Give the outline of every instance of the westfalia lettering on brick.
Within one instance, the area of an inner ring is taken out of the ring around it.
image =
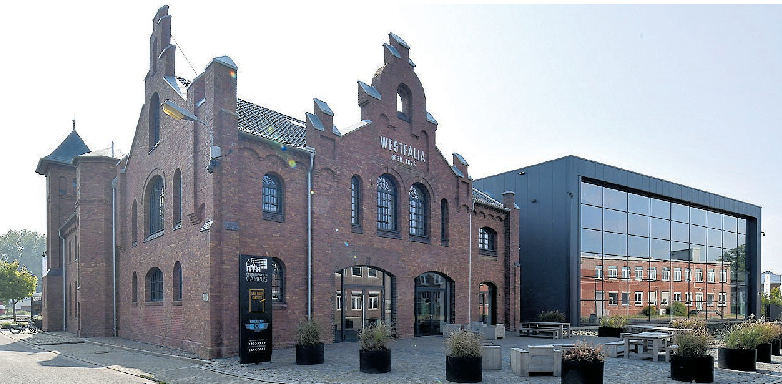
[[[380,136],[380,144],[382,148],[400,154],[397,156],[392,156],[392,159],[412,166],[416,166],[416,161],[426,162],[426,158],[425,151],[418,149],[413,146],[382,136]],[[405,159],[401,156],[405,156],[412,159]]]

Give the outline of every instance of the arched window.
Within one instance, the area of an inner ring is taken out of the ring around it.
[[[281,261],[276,258],[272,258],[271,265],[272,263],[272,302],[277,303],[284,303],[284,286],[285,280],[284,267]]]
[[[409,122],[411,118],[411,93],[409,88],[404,84],[399,84],[397,91],[397,116],[401,119]]]
[[[150,102],[148,110],[149,110],[149,149],[151,150],[159,143],[160,139],[160,103],[158,93],[153,93]]]
[[[149,227],[148,226],[149,236],[155,235],[163,231],[164,213],[164,192],[163,179],[159,176],[155,176],[150,182],[150,186],[148,190],[148,196],[147,211]]]
[[[131,291],[132,298],[132,302],[135,302],[134,303],[138,301],[138,282],[137,273],[134,271],[132,275],[132,293]]]
[[[381,175],[377,181],[377,230],[384,231],[396,232],[397,230],[396,210],[397,192],[396,185],[389,175]]]
[[[358,175],[353,175],[351,181],[351,225],[354,230],[361,228],[361,207],[362,203],[361,198],[361,181]]]
[[[131,221],[131,229],[132,245],[136,245],[138,241],[138,211],[137,202],[135,199],[132,204]]]
[[[178,260],[174,265],[173,274],[173,301],[182,301],[183,284],[183,280],[181,264]]]
[[[282,184],[280,178],[272,174],[268,173],[263,176],[263,192],[262,202],[264,219],[278,221],[282,221],[283,217],[283,197]]]
[[[173,182],[173,222],[174,228],[180,227],[182,223],[182,187],[181,172],[178,168],[175,172]]]
[[[492,228],[486,227],[482,227],[479,231],[479,253],[485,255],[496,256],[496,232]]]
[[[411,236],[420,237],[426,237],[428,234],[427,216],[428,206],[426,191],[423,185],[416,183],[411,186],[409,190],[409,232]]]
[[[146,297],[146,301],[151,302],[158,302],[163,301],[163,275],[161,270],[156,267],[152,267],[148,272],[145,279],[145,284],[147,288]]]
[[[441,212],[440,233],[441,245],[445,246],[449,246],[449,216],[448,203],[447,199],[441,199]]]

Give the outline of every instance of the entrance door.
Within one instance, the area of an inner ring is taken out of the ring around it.
[[[335,282],[335,296],[334,338],[335,342],[350,341],[358,341],[358,331],[367,326],[381,321],[391,323],[395,323],[395,316],[393,290],[394,280],[393,276],[381,270],[371,266],[355,266],[337,271]]]
[[[450,312],[453,307],[452,288],[452,282],[445,276],[432,272],[428,272],[417,277],[415,281],[415,336],[421,336],[436,335],[441,333],[441,322],[451,323],[454,315]]]

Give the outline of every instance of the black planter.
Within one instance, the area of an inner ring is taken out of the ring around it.
[[[757,351],[756,362],[771,363],[771,359],[772,345],[769,343],[759,344],[756,348]]]
[[[359,350],[360,356],[360,371],[364,373],[369,373],[373,374],[380,373],[388,373],[391,369],[391,351],[387,349],[383,350],[371,351]]]
[[[296,345],[296,365],[305,365],[324,364],[324,344],[322,343],[311,345]]]
[[[446,356],[446,380],[450,382],[465,383],[476,383],[482,381],[482,357],[458,357]]]
[[[619,337],[623,330],[623,328],[619,328],[607,327],[600,326],[599,328],[598,326],[598,337]]]
[[[756,371],[756,361],[757,349],[739,349],[719,348],[718,353],[718,367],[720,368],[747,371]]]
[[[671,379],[685,382],[710,383],[714,381],[714,358],[710,356],[688,357],[676,355],[672,355],[670,364],[671,366]]]
[[[580,361],[562,360],[561,379],[561,384],[603,384],[604,361],[591,362]]]
[[[782,339],[774,339],[771,344],[772,346],[772,355],[779,356],[781,355],[780,350],[782,346]]]

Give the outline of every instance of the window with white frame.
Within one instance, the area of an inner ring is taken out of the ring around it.
[[[657,292],[655,291],[650,291],[648,292],[649,298],[649,304],[652,305],[656,305],[657,296]]]
[[[704,301],[703,293],[699,292],[696,292],[695,297],[696,309],[698,310],[702,310],[703,308],[703,299]]]
[[[702,269],[698,268],[696,268],[695,271],[695,282],[703,282],[703,273]]]
[[[608,295],[608,304],[611,305],[617,305],[618,303],[618,292],[609,292]]]
[[[681,268],[677,267],[675,267],[673,273],[673,280],[676,281],[681,281],[682,279],[682,273]]]
[[[617,278],[618,274],[618,270],[616,266],[609,266],[608,269],[608,277],[611,278]]]
[[[637,266],[639,267],[635,267],[634,272],[635,272],[635,276],[634,276],[636,281],[642,281],[643,279],[643,267]]]
[[[667,267],[663,267],[662,270],[662,280],[665,281],[669,281],[670,279],[670,269]]]
[[[602,279],[603,277],[603,266],[596,266],[595,269],[595,275],[596,279]]]
[[[367,307],[368,310],[377,310],[379,307],[379,293],[375,293],[371,292],[368,296]]]
[[[639,291],[635,291],[637,292],[634,292],[635,305],[643,305],[643,292]]]
[[[622,305],[627,306],[625,305],[629,305],[629,298],[630,293],[628,292],[622,292]]]
[[[668,305],[669,303],[670,296],[670,292],[666,291],[663,291],[661,294],[661,305]]]
[[[657,279],[656,274],[656,267],[651,267],[648,269],[649,279],[649,280],[654,281]]]
[[[726,306],[726,292],[719,292],[718,295],[718,306]]]
[[[685,281],[691,281],[690,269],[689,268],[685,268],[684,273],[685,271],[684,280]]]
[[[360,293],[352,293],[351,296],[351,309],[354,310],[361,310],[363,307],[363,294],[359,292]]]
[[[362,267],[358,266],[355,266],[351,268],[351,275],[355,277],[361,277],[362,275]]]
[[[720,282],[724,283],[727,282],[727,271],[726,269],[722,269],[720,272]]]
[[[337,310],[341,310],[342,308],[342,293],[341,291],[337,291],[336,293],[335,300],[335,309]]]
[[[628,280],[629,278],[630,280],[630,267],[628,266],[623,266],[622,269],[622,279]]]
[[[713,306],[714,304],[714,294],[712,293],[707,293],[707,297],[706,302],[707,306]]]
[[[673,301],[676,302],[681,302],[682,300],[682,296],[681,292],[674,292],[673,295]]]
[[[378,276],[377,271],[378,270],[370,267],[368,267],[368,277],[372,277],[376,278]]]

